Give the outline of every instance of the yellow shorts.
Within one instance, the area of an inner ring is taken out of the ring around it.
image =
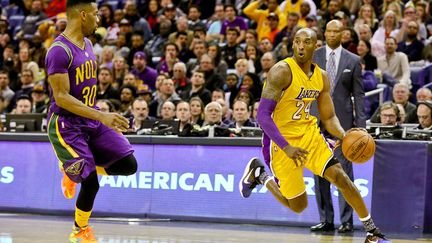
[[[281,192],[284,197],[288,199],[292,199],[299,196],[305,192],[305,186],[303,178],[303,167],[301,166],[297,167],[292,159],[287,156],[285,152],[272,142],[270,147],[271,149],[270,165],[274,176],[278,178]],[[304,136],[298,139],[287,139],[289,144],[293,146],[302,148],[308,151],[307,159],[304,166],[317,175],[322,176],[324,172],[324,169],[333,156],[332,150],[328,145],[324,137],[316,126],[312,126]]]

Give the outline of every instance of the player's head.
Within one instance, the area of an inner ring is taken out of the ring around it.
[[[66,8],[68,20],[68,23],[75,24],[80,24],[82,32],[83,32],[84,36],[88,36],[94,33],[98,27],[98,23],[100,19],[98,13],[97,5],[95,0],[68,0]]]
[[[302,28],[296,32],[293,43],[294,56],[297,62],[300,63],[305,63],[312,60],[313,55],[314,51],[316,47],[317,37],[316,33],[314,30],[307,28]]]

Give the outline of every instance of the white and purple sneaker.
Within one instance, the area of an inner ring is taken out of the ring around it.
[[[239,183],[239,190],[243,198],[247,198],[251,195],[252,191],[257,185],[262,184],[259,180],[259,176],[265,171],[264,169],[264,165],[258,158],[254,157],[248,163],[245,168],[244,173]]]

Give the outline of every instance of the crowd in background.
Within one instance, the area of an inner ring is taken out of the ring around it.
[[[261,92],[269,70],[278,61],[293,55],[292,43],[294,34],[299,28],[308,27],[316,30],[318,38],[317,48],[325,43],[324,35],[326,23],[334,19],[339,19],[345,27],[342,33],[342,44],[344,48],[360,56],[364,65],[362,75],[365,92],[376,89],[378,84],[385,84],[385,98],[390,104],[379,105],[377,96],[365,97],[366,111],[372,122],[387,124],[406,123],[420,123],[422,128],[430,129],[432,124],[431,113],[432,106],[428,102],[432,97],[428,84],[432,74],[428,64],[432,61],[432,20],[430,13],[429,3],[422,0],[377,0],[290,0],[232,0],[120,0],[116,1],[97,1],[100,17],[99,27],[94,35],[90,36],[98,62],[98,73],[97,106],[103,111],[118,112],[130,119],[130,132],[138,132],[146,120],[180,120],[180,131],[195,126],[217,125],[229,128],[258,127],[255,120]],[[67,22],[65,11],[66,0],[3,0],[0,23],[0,114],[46,113],[49,108],[49,95],[44,58],[51,43],[65,29]],[[383,111],[388,108],[398,107],[394,116]],[[417,101],[424,102],[425,106],[417,105]]]

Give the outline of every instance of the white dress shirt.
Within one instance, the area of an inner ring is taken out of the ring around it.
[[[330,54],[332,51],[335,52],[335,67],[336,65],[335,72],[336,76],[337,76],[339,63],[340,61],[342,49],[342,46],[340,45],[335,49],[334,50],[332,49],[327,45],[325,46],[326,50],[326,67],[328,62],[329,62]]]

